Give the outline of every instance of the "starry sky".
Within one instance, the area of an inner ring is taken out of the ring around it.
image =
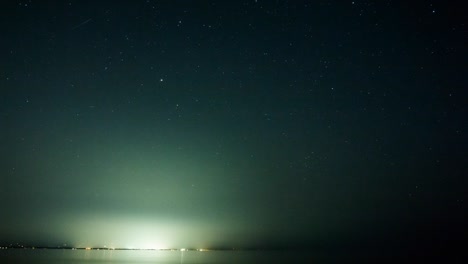
[[[157,248],[173,247],[288,247],[392,243],[396,241],[419,241],[429,237],[444,241],[455,241],[465,230],[462,224],[467,206],[463,196],[467,185],[467,78],[466,21],[456,2],[449,4],[436,1],[279,1],[254,0],[228,1],[15,1],[3,5],[0,11],[1,40],[0,45],[0,198],[1,202],[0,243],[20,242],[36,244]]]

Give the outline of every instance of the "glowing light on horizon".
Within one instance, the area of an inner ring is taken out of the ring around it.
[[[152,245],[148,246],[145,246],[139,249],[150,250],[166,250],[170,248],[162,246],[157,246]]]

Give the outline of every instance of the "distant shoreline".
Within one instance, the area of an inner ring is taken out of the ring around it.
[[[208,249],[204,248],[200,249],[192,248],[166,248],[162,249],[134,248],[121,248],[99,247],[75,247],[43,246],[0,246],[0,250],[18,249],[19,250],[72,250],[95,251],[103,251],[101,250],[108,251],[174,251],[185,252],[189,251],[194,252],[199,252],[222,251],[275,251],[280,250],[282,251],[286,249],[264,248],[213,248]]]

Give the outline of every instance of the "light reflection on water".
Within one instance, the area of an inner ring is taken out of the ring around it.
[[[18,264],[26,263],[31,264],[78,264],[85,263],[98,264],[117,263],[121,264],[140,263],[169,264],[240,264],[244,263],[248,264],[253,263],[259,264],[284,263],[313,263],[310,254],[305,252],[257,251],[211,251],[207,252],[189,251],[182,252],[178,251],[171,251],[121,250],[62,250],[40,249],[32,250],[12,249],[0,250],[0,263],[5,264],[13,263]]]

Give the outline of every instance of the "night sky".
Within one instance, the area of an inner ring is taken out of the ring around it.
[[[429,238],[444,244],[458,241],[467,230],[462,226],[468,202],[464,198],[468,183],[467,132],[467,26],[462,9],[455,3],[442,5],[440,1],[167,1],[30,1],[4,2],[0,9],[0,242],[57,245],[159,248],[164,247],[322,247],[343,245],[416,244]]]

